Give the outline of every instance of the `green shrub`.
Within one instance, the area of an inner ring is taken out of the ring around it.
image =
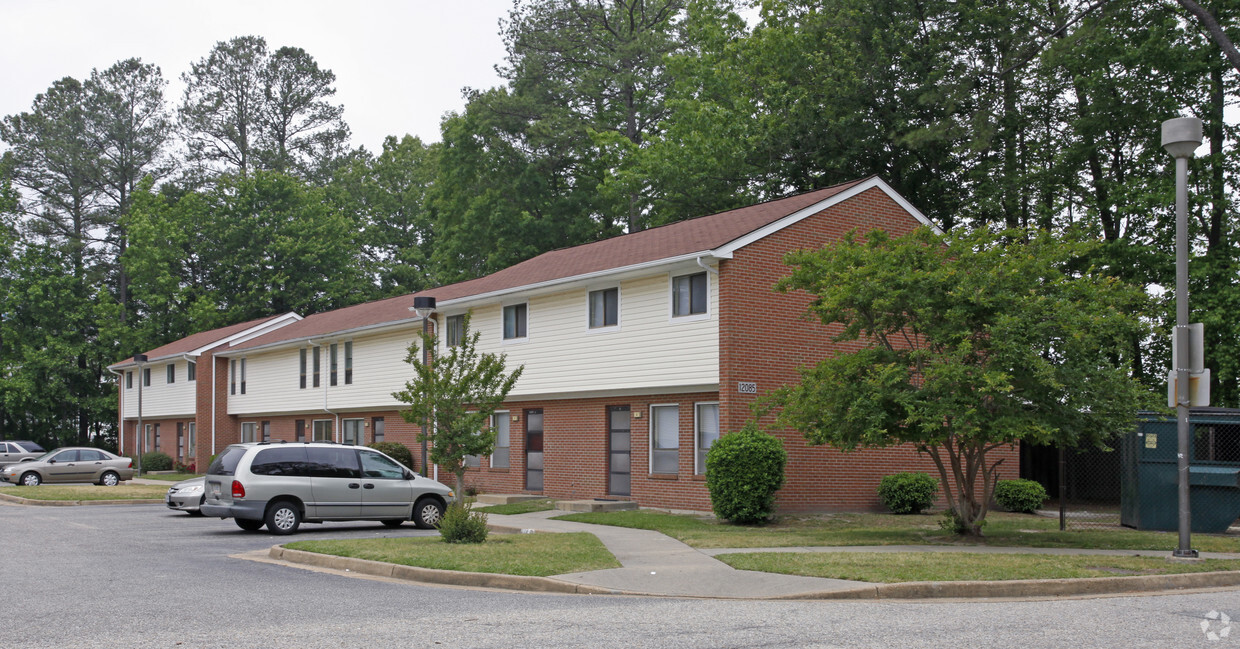
[[[787,453],[778,439],[760,430],[755,422],[750,422],[737,432],[723,435],[713,443],[706,457],[706,481],[714,512],[718,518],[742,524],[760,523],[769,520],[774,512],[775,493],[783,484]]]
[[[382,441],[369,444],[368,447],[379,451],[391,457],[412,470],[416,470],[412,454],[408,447],[402,444],[395,442]]]
[[[928,474],[920,472],[908,472],[883,476],[877,490],[880,500],[893,514],[916,514],[932,505],[938,489],[938,482]]]
[[[487,520],[487,514],[483,512],[474,512],[471,505],[458,502],[450,505],[440,520],[439,528],[443,541],[450,543],[484,543],[488,535]]]
[[[157,471],[166,471],[173,469],[173,461],[171,457],[165,453],[159,451],[147,452],[142,457],[142,469],[144,472]]]
[[[998,482],[994,492],[995,501],[1006,510],[1011,512],[1032,513],[1038,509],[1049,496],[1041,484],[1034,480],[1021,480],[1007,480]]]

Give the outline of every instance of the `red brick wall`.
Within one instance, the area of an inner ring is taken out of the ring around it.
[[[771,287],[791,270],[781,262],[787,252],[800,249],[816,249],[837,241],[855,228],[860,234],[879,227],[898,237],[921,224],[879,189],[872,189],[736,251],[733,258],[720,263],[720,362],[721,432],[736,431],[751,418],[750,405],[756,396],[738,393],[737,382],[756,382],[759,395],[799,380],[798,368],[812,365],[828,354],[859,348],[859,343],[835,343],[830,340],[839,330],[838,325],[827,326],[805,316],[811,297],[807,293],[778,294]],[[777,497],[781,511],[850,510],[881,508],[875,489],[883,475],[904,471],[925,471],[938,476],[932,460],[908,446],[846,453],[830,448],[809,446],[798,432],[790,430],[772,430],[783,442],[789,456],[786,484]],[[991,452],[994,459],[1006,458],[1000,469],[1003,479],[1017,477],[1019,458],[1016,448]]]

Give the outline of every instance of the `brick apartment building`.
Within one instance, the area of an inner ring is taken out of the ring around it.
[[[808,294],[778,294],[771,289],[789,270],[781,261],[789,250],[818,248],[840,240],[847,232],[881,228],[896,236],[931,223],[881,179],[873,177],[794,196],[548,253],[479,279],[307,316],[286,314],[196,334],[148,352],[141,368],[131,358],[110,367],[120,380],[121,453],[134,454],[141,442],[137,429],[138,385],[141,381],[146,450],[160,450],[202,470],[211,455],[235,441],[330,440],[345,443],[398,442],[417,448],[417,431],[399,416],[401,404],[391,396],[413,375],[404,358],[424,323],[412,308],[414,297],[435,297],[436,311],[425,315],[443,347],[455,342],[466,313],[480,335],[480,351],[507,353],[509,368],[525,365],[525,372],[492,423],[499,435],[494,455],[472,460],[468,484],[490,493],[538,493],[554,498],[626,498],[648,507],[709,510],[703,463],[705,450],[719,434],[739,429],[750,417],[750,404],[759,396],[798,379],[797,370],[845,347],[831,341],[833,329],[805,318]],[[848,453],[808,445],[796,432],[776,430],[789,454],[786,484],[777,497],[782,511],[858,510],[878,507],[875,489],[882,475],[908,470],[934,471],[931,461],[908,446]],[[1019,464],[1016,449],[1000,471],[1015,473]]]

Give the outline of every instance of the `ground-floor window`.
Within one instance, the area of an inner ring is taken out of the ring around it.
[[[509,468],[510,432],[511,417],[507,411],[493,413],[490,424],[497,434],[490,463],[491,468]]]
[[[300,419],[295,421],[295,442],[305,442],[305,421]]]
[[[380,442],[384,441],[385,435],[385,421],[383,417],[375,417],[372,419],[373,439],[374,442]]]
[[[193,458],[196,454],[196,422],[188,422],[187,427],[187,457]]]
[[[264,421],[261,423],[262,441],[269,442],[271,438],[271,425],[270,421]]]
[[[669,404],[667,405],[653,405],[649,408],[651,413],[650,422],[651,427],[650,442],[651,451],[650,472],[658,474],[678,474],[679,444],[679,404]]]
[[[695,474],[704,475],[706,471],[706,455],[713,442],[719,438],[719,403],[697,403],[695,407]]]
[[[314,420],[313,423],[312,441],[334,441],[333,420]]]
[[[360,445],[365,443],[364,436],[363,419],[346,419],[342,421],[343,443],[349,445]]]
[[[243,443],[256,441],[257,428],[257,424],[253,422],[246,422],[241,424],[241,441]]]

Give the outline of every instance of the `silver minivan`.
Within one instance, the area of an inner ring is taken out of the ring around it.
[[[211,464],[205,477],[205,499],[199,509],[208,517],[232,518],[244,530],[255,531],[266,525],[269,532],[280,535],[293,534],[303,522],[374,520],[393,528],[411,520],[420,528],[434,528],[456,495],[446,485],[418,475],[387,455],[366,447],[319,442],[303,443],[262,442],[229,445]]]

